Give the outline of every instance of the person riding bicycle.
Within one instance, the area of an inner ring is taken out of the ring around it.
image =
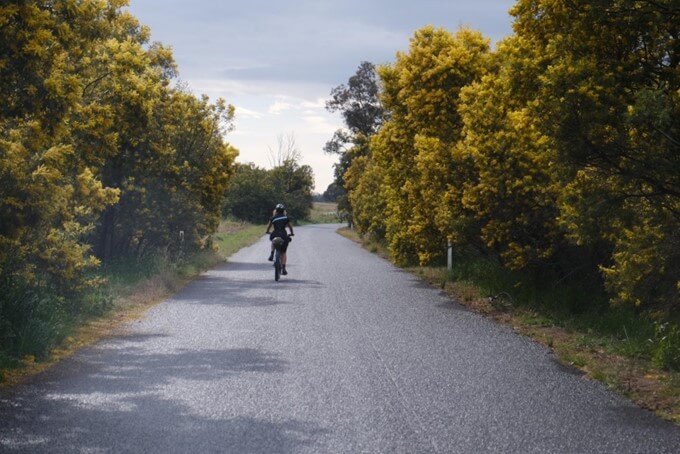
[[[283,204],[280,203],[276,205],[273,215],[270,219],[266,231],[266,233],[270,235],[270,241],[277,237],[281,238],[285,241],[280,250],[282,255],[280,257],[282,266],[281,275],[287,275],[286,266],[286,253],[288,245],[291,240],[290,236],[294,236],[293,229]],[[268,258],[269,261],[273,261],[274,253],[274,245],[272,242],[271,252]],[[290,230],[290,235],[287,234],[286,227]],[[273,227],[273,232],[270,234],[270,231]]]

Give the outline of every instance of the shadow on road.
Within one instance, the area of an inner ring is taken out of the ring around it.
[[[220,276],[202,276],[201,278],[189,284],[180,292],[172,297],[169,301],[173,303],[179,303],[199,305],[215,305],[244,308],[253,307],[264,307],[291,303],[278,297],[257,294],[254,282],[249,280],[235,280]]]
[[[327,287],[319,281],[311,280],[300,279],[290,278],[282,278],[278,283],[273,283],[269,285],[273,288],[277,288],[277,286],[286,285],[286,284],[291,285],[295,284],[297,288],[304,287],[318,288],[322,288]]]
[[[309,288],[325,288],[325,284],[318,281],[285,276],[277,283],[273,278],[273,272],[269,263],[227,262],[207,272],[189,284],[170,299],[171,302],[201,305],[219,305],[233,307],[264,307],[291,303],[282,298],[285,294],[270,291],[283,289],[294,290]],[[250,271],[259,271],[259,273],[253,273],[250,278]]]
[[[229,413],[230,404],[219,405],[224,396],[207,394],[203,387],[237,374],[271,374],[286,371],[287,363],[274,355],[257,349],[243,348],[215,350],[156,352],[167,339],[162,335],[136,335],[113,340],[98,348],[86,351],[77,359],[66,361],[14,395],[0,399],[0,451],[65,451],[204,452],[292,452],[314,444],[314,440],[325,431],[314,423],[292,419],[276,421],[241,414],[238,418]],[[210,411],[199,404],[208,399]]]
[[[250,262],[237,262],[229,261],[223,264],[222,264],[216,268],[217,270],[236,271],[262,271],[268,269],[267,266],[271,267],[271,262],[256,263]]]

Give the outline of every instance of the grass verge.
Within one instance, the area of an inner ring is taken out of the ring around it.
[[[213,236],[214,243],[218,248],[218,254],[224,260],[242,248],[253,244],[259,240],[264,234],[266,226],[260,225],[254,225],[246,222],[231,220],[223,220],[220,225],[217,232]]]
[[[451,272],[441,267],[411,267],[405,269],[442,290],[454,300],[474,311],[511,326],[516,332],[530,337],[553,350],[562,363],[580,369],[588,378],[598,380],[664,419],[680,424],[680,373],[664,370],[654,364],[654,339],[658,326],[653,320],[628,311],[612,309],[608,306],[604,295],[582,289],[576,284],[563,283],[559,287],[532,285],[518,280],[518,276],[484,260],[458,257]],[[365,241],[356,232],[343,228],[337,232],[389,260],[389,254],[385,245],[375,241]]]
[[[159,259],[132,262],[128,261],[112,264],[101,270],[101,277],[106,278],[106,283],[87,297],[82,313],[71,319],[60,329],[63,333],[59,339],[58,345],[42,357],[27,355],[19,359],[0,354],[0,387],[11,387],[45,370],[84,347],[115,334],[123,324],[142,317],[149,309],[177,291],[201,272],[212,267],[243,247],[253,244],[262,236],[265,227],[233,221],[223,221],[213,238],[216,249],[199,252],[187,257],[178,264]]]

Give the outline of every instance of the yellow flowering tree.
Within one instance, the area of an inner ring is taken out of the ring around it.
[[[463,28],[454,34],[429,26],[415,32],[408,53],[399,53],[394,64],[381,67],[379,73],[382,83],[382,102],[390,117],[371,141],[372,158],[383,174],[379,195],[385,200],[385,231],[391,252],[398,263],[406,263],[417,259],[421,263],[429,263],[445,252],[447,232],[442,228],[446,224],[437,213],[444,211],[442,195],[449,186],[457,184],[452,152],[452,148],[459,139],[462,125],[458,109],[460,90],[484,74],[488,64],[489,41],[478,32]]]
[[[633,306],[677,305],[680,280],[680,238],[678,221],[680,217],[680,58],[678,27],[680,12],[674,0],[648,1],[612,0],[601,2],[554,0],[520,0],[513,9],[516,33],[544,54],[551,62],[539,76],[540,84],[532,114],[539,118],[542,133],[550,137],[561,162],[571,169],[561,200],[561,221],[575,242],[593,247],[604,243],[607,256],[601,266],[615,302]]]
[[[450,205],[452,223],[451,228],[457,242],[464,244],[476,244],[501,257],[507,267],[517,269],[545,264],[565,242],[557,221],[558,214],[557,199],[560,193],[560,167],[548,137],[542,134],[538,126],[539,120],[530,109],[537,91],[535,82],[546,62],[535,49],[518,37],[512,37],[499,44],[495,57],[495,71],[465,88],[461,95],[462,100],[460,109],[464,124],[463,137],[454,152],[459,168],[467,169],[462,187],[455,188],[451,198],[459,201]]]
[[[124,10],[126,0],[9,0],[0,4],[0,212],[0,363],[7,352],[12,355],[45,353],[59,336],[61,320],[82,310],[85,293],[98,282],[95,271],[100,261],[121,257],[128,259],[170,251],[177,246],[181,230],[186,248],[205,248],[219,221],[221,202],[237,151],[223,139],[232,122],[234,109],[221,100],[215,103],[170,86],[176,70],[170,50],[158,43],[150,44],[150,31]]]
[[[84,241],[100,211],[117,200],[118,191],[104,187],[93,169],[82,159],[82,152],[75,147],[70,121],[86,87],[86,81],[72,70],[82,64],[81,57],[96,45],[80,31],[86,28],[94,36],[108,27],[100,17],[115,10],[116,6],[86,1],[34,2],[5,2],[0,8],[0,147],[0,274],[4,289],[20,281],[30,285],[50,285],[64,292],[79,289],[86,282],[85,271],[98,262],[90,254],[90,246]]]

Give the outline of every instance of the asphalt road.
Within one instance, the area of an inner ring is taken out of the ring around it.
[[[680,452],[680,430],[556,362],[549,350],[453,303],[438,292],[335,233],[336,226],[299,227],[289,251],[289,275],[275,284],[265,239],[239,252],[227,263],[207,273],[129,327],[119,337],[99,343],[0,398],[0,452],[216,452],[253,453],[292,452],[411,452],[582,452]]]

